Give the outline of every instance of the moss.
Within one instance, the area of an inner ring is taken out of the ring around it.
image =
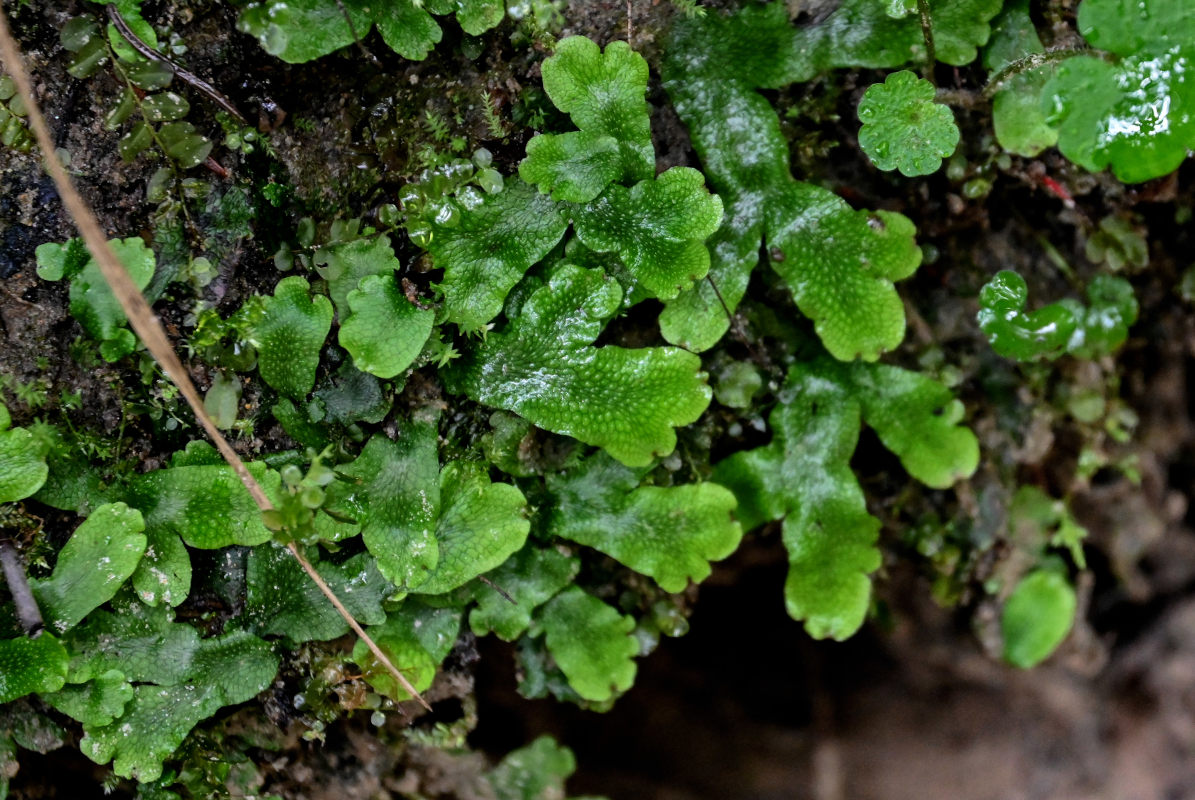
[[[885,554],[933,574],[940,603],[983,597],[1008,531],[989,506],[946,491],[976,471],[975,429],[994,456],[977,481],[998,498],[1025,481],[1017,462],[1045,470],[1030,423],[1081,442],[1039,481],[1081,482],[1106,465],[1132,472],[1131,454],[1116,450],[1134,428],[1114,366],[1094,376],[1078,365],[1114,354],[1134,317],[1121,312],[1104,341],[1077,346],[1048,366],[1011,367],[978,336],[971,299],[1005,256],[1038,286],[1063,283],[1011,233],[976,246],[976,232],[1001,225],[1033,230],[1015,215],[1035,168],[997,152],[977,91],[959,113],[965,142],[944,176],[910,182],[876,175],[858,155],[850,108],[874,73],[842,70],[823,78],[825,99],[800,80],[840,63],[896,67],[924,53],[919,26],[849,1],[825,20],[794,28],[780,4],[681,17],[665,3],[635,24],[634,48],[609,41],[624,30],[624,10],[565,9],[565,40],[510,20],[478,39],[464,5],[425,62],[403,62],[375,34],[352,46],[305,65],[263,64],[254,41],[230,44],[218,35],[232,17],[157,8],[149,32],[260,114],[260,126],[232,125],[194,95],[185,114],[227,175],[146,152],[129,166],[117,163],[118,131],[89,138],[83,123],[66,135],[85,181],[113,177],[97,204],[110,230],[153,251],[158,269],[143,281],[209,394],[278,506],[263,523],[211,449],[186,443],[199,432],[178,397],[95,296],[71,306],[82,327],[65,318],[68,291],[19,274],[0,308],[10,339],[39,342],[36,356],[6,347],[0,365],[28,379],[60,355],[46,403],[14,402],[20,428],[46,447],[52,478],[31,500],[23,484],[6,519],[62,508],[58,522],[103,521],[107,501],[129,503],[145,516],[145,554],[78,606],[52,587],[79,566],[63,535],[44,536],[32,572],[52,619],[69,622],[67,674],[18,683],[84,723],[86,753],[144,781],[142,797],[298,791],[264,752],[349,729],[385,746],[387,763],[411,769],[402,791],[434,793],[424,771],[443,763],[504,799],[556,795],[573,762],[563,749],[539,741],[492,771],[452,752],[474,724],[470,683],[475,635],[514,640],[522,692],[605,708],[632,685],[637,657],[684,629],[696,587],[750,530],[778,522],[790,567],[786,607],[817,636],[847,637],[874,610],[872,577]],[[438,714],[404,733],[396,712],[421,714],[359,643],[350,657],[342,623],[274,539],[298,543],[432,702]],[[44,209],[32,160],[4,180],[22,191],[0,202],[7,236],[18,224],[41,244],[67,241],[66,223]],[[940,15],[939,56],[966,63],[985,39],[991,2]],[[100,62],[74,93],[95,96],[93,121],[123,104],[121,75]],[[1077,224],[1083,249],[1113,264],[1117,230]],[[49,65],[55,115],[71,118],[66,54]],[[1084,319],[1099,325],[1131,292],[1098,293]],[[857,17],[894,36],[839,43]],[[1067,250],[1085,285],[1122,287]],[[912,559],[878,532],[911,527]],[[13,321],[22,302],[52,308],[45,320]],[[1070,537],[1064,573],[1083,568],[1082,543]],[[1095,205],[1131,202],[1106,181]],[[223,706],[247,704],[232,720],[203,721]],[[47,9],[25,31],[49,29]],[[135,654],[122,662],[101,640]],[[223,687],[216,673],[244,678]]]

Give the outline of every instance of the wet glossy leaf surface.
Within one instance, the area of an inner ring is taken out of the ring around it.
[[[279,280],[272,297],[266,298],[264,314],[251,331],[250,341],[258,351],[258,368],[263,380],[277,390],[296,399],[303,399],[314,387],[321,348],[331,328],[333,309],[329,299],[321,295],[310,296],[310,286],[304,278],[293,276]]]
[[[294,643],[335,639],[349,632],[348,624],[306,574],[289,550],[276,544],[267,543],[253,549],[248,558],[246,570],[246,615],[254,632],[262,636],[281,636]],[[353,616],[364,625],[376,625],[386,621],[381,602],[393,588],[377,569],[375,561],[369,554],[361,553],[340,564],[315,560],[316,569]]]
[[[1052,63],[1013,75],[993,97],[992,111],[994,132],[1001,146],[1011,153],[1031,157],[1057,142],[1058,132],[1049,124],[1041,106],[1041,91],[1057,69]],[[983,64],[993,75],[1010,63],[1033,54],[1042,53],[1044,49],[1029,13],[1028,0],[1017,0],[1008,4],[993,23],[992,36],[984,51]]]
[[[100,506],[77,528],[60,552],[54,571],[49,578],[29,583],[48,627],[59,635],[78,624],[89,612],[114,597],[119,588],[133,573],[146,549],[145,524],[140,512],[120,502]]]
[[[185,677],[180,682],[170,685],[141,684],[134,687],[134,695],[124,714],[107,725],[85,727],[85,736],[79,748],[96,763],[112,762],[113,771],[118,775],[145,781],[154,781],[162,774],[162,763],[180,744],[194,726],[223,707],[247,701],[269,685],[277,672],[278,660],[265,642],[245,632],[235,632],[202,641],[197,648]]]
[[[396,667],[400,669],[417,691],[422,692],[431,685],[439,666],[455,644],[462,620],[461,609],[453,607],[434,607],[413,599],[409,599],[380,625],[369,628],[369,634]],[[376,690],[395,700],[409,699],[409,695],[376,659],[362,640],[354,645],[352,658],[362,669],[366,679]]]
[[[1195,54],[1195,12],[1182,0],[1086,0],[1079,8],[1079,28],[1091,44],[1121,57],[1111,61],[1091,56],[1077,56],[1064,61],[1042,92],[1042,109],[1059,133],[1058,147],[1066,157],[1089,170],[1099,171],[1110,166],[1116,177],[1125,182],[1140,182],[1164,175],[1177,168],[1195,142],[1195,80],[1191,76]]]
[[[1174,46],[1191,44],[1195,31],[1195,8],[1183,0],[1084,0],[1079,7],[1077,24],[1080,32],[1094,47],[1122,56],[1126,56],[1144,52],[1161,52]]]
[[[719,485],[706,483],[668,487],[640,486],[645,470],[634,470],[615,461],[606,454],[596,454],[574,470],[548,478],[548,487],[555,500],[548,527],[554,535],[596,548],[638,572],[652,577],[667,592],[680,592],[691,582],[699,582],[710,575],[710,562],[724,558],[737,548],[743,531],[731,515],[737,502],[731,492]]]
[[[393,277],[388,276],[367,276],[360,281],[359,288],[348,293],[347,298],[350,314],[342,319],[338,336],[339,342],[350,354],[358,369],[385,379],[392,378],[408,368],[419,354],[432,329],[435,312],[417,307],[401,293]]]
[[[576,761],[570,749],[557,744],[549,735],[538,738],[526,746],[509,753],[487,777],[497,800],[551,800],[565,797],[564,781],[576,768]]]
[[[578,131],[556,135],[546,134],[534,137],[527,143],[527,156],[518,168],[520,178],[558,201],[586,203],[594,199],[612,182],[624,174],[619,141],[611,136],[593,132]]]
[[[676,348],[592,347],[605,322],[621,305],[622,289],[599,272],[566,265],[554,272],[549,284],[535,291],[523,305],[521,313],[500,332],[491,333],[450,374],[450,389],[461,391],[490,406],[513,411],[542,427],[606,449],[611,455],[629,465],[647,465],[655,455],[666,455],[675,448],[674,427],[694,421],[708,404],[711,396],[697,356]]]
[[[1065,353],[1091,358],[1113,352],[1126,340],[1130,326],[1137,320],[1138,305],[1130,284],[1123,279],[1106,275],[1096,276],[1087,289],[1090,305],[1086,307],[1074,299],[1063,299],[1032,312],[1025,312],[1028,296],[1028,288],[1023,278],[1015,272],[1003,269],[983,287],[980,296],[979,327],[989,338],[993,350],[1004,357],[1026,360],[1057,357]]]
[[[69,684],[58,692],[43,695],[43,699],[59,711],[87,725],[96,726],[107,725],[122,714],[134,693],[132,685],[126,680],[124,674],[117,670],[111,670],[98,676],[92,681],[85,684]]]
[[[609,186],[601,196],[578,211],[574,222],[578,238],[595,252],[616,252],[639,287],[647,296],[670,299],[705,276],[709,269],[710,256],[704,242],[717,229],[722,218],[722,206],[719,198],[708,193],[702,173],[690,168],[676,167],[651,180],[638,183],[629,189],[616,185]]]
[[[479,603],[469,614],[470,628],[478,635],[491,631],[504,641],[512,641],[527,629],[537,608],[571,583],[580,568],[580,559],[564,554],[555,549],[528,545],[497,568],[487,573],[486,577],[517,601],[513,604],[491,587],[484,585],[477,586],[472,593]]]
[[[46,632],[35,639],[23,637],[12,639],[0,640],[0,703],[6,703],[32,693],[53,692],[61,689],[64,684],[67,672],[68,654],[58,639]]]
[[[603,53],[598,45],[586,37],[574,36],[559,41],[553,56],[545,60],[542,70],[544,89],[557,107],[569,115],[579,131],[611,137],[618,143],[622,165],[621,180],[631,182],[649,179],[656,173],[647,104],[644,99],[648,77],[648,63],[623,41],[610,42]]]
[[[360,457],[342,470],[347,477],[361,481],[337,506],[362,521],[365,545],[378,560],[380,571],[401,590],[433,595],[449,592],[502,563],[523,545],[529,530],[523,494],[511,484],[491,483],[481,465],[455,461],[440,469],[435,426],[427,421],[403,424],[396,443],[378,435],[371,439]]]
[[[635,624],[633,617],[620,615],[615,609],[577,587],[572,587],[560,593],[539,610],[535,623],[544,633],[548,649],[568,679],[570,685],[582,698],[592,701],[604,701],[629,688],[634,681],[636,666],[633,658],[638,652],[638,644],[630,634]]]
[[[1110,166],[1116,177],[1125,182],[1139,182],[1167,174],[1180,166],[1195,138],[1195,83],[1190,76],[1195,47],[1176,47],[1168,51],[1130,56],[1113,65],[1095,57],[1076,57],[1063,62],[1041,94],[1049,122],[1059,129],[1058,147],[1066,157],[1095,173]]]
[[[971,431],[957,425],[962,409],[946,388],[923,376],[885,365],[843,364],[826,359],[791,367],[780,404],[772,414],[773,443],[734,455],[718,464],[712,480],[733,489],[739,501],[738,517],[746,530],[766,521],[783,518],[783,535],[791,563],[785,589],[787,611],[815,637],[847,638],[861,626],[870,601],[869,574],[880,565],[880,553],[875,543],[881,522],[868,513],[864,497],[850,464],[864,419],[914,476],[934,486],[945,486],[974,472],[978,462],[978,443]]]
[[[925,47],[917,13],[895,16],[891,13],[891,4],[869,0],[846,0],[819,23],[796,29],[790,60],[799,80],[805,80],[820,72],[839,67],[897,67],[913,61],[925,61]],[[960,66],[975,60],[977,47],[986,43],[990,34],[989,21],[1000,11],[1002,0],[932,0],[929,4],[937,59],[945,63]],[[777,19],[779,14],[771,11],[772,18]]]
[[[404,58],[422,61],[443,36],[441,28],[429,12],[440,14],[454,13],[467,34],[477,35],[497,25],[503,17],[502,3],[491,0],[433,0],[425,4],[414,0],[401,0],[383,7],[374,6],[364,0],[344,0],[343,7],[327,0],[264,0],[246,5],[238,20],[238,29],[256,37],[267,52],[291,63],[301,63],[318,58],[353,43],[355,30],[358,36],[365,37],[375,24],[385,43]]]
[[[422,583],[439,562],[439,550],[435,537],[435,526],[440,507],[439,465],[435,425],[424,422],[410,422],[401,427],[397,441],[391,441],[380,433],[371,438],[357,460],[341,469],[345,475],[360,482],[345,507],[356,510],[353,517],[363,524],[363,539],[383,575],[398,587],[405,589]]]
[[[868,88],[858,106],[858,116],[863,124],[859,134],[859,145],[879,169],[889,171],[895,169],[909,177],[930,174],[938,169],[943,159],[949,157],[958,145],[960,135],[951,109],[934,101],[935,91],[932,84],[906,70],[890,74],[882,84],[874,84]]]
[[[710,347],[728,330],[727,307],[733,312],[743,295],[752,270],[758,263],[761,238],[769,249],[776,247],[782,261],[773,258],[773,266],[787,281],[802,312],[814,319],[824,343],[836,357],[873,359],[903,339],[905,312],[891,282],[910,275],[920,263],[921,253],[913,241],[913,225],[898,213],[857,211],[827,190],[794,180],[789,171],[788,146],[775,111],[755,89],[794,80],[793,74],[782,69],[752,41],[759,35],[775,38],[779,47],[791,35],[786,17],[774,5],[726,19],[714,14],[679,24],[663,70],[666,87],[689,131],[712,187],[721,195],[726,211],[722,226],[708,242],[711,258],[710,275],[720,292],[703,283],[669,303],[661,317],[661,330],[668,340],[699,351]]]
[[[389,237],[383,235],[372,238],[355,239],[349,242],[322,249],[315,255],[314,260],[318,274],[328,283],[328,293],[334,305],[337,316],[341,323],[352,313],[348,303],[348,294],[358,289],[365,278],[371,276],[392,277],[402,266],[393,251]]]
[[[132,584],[140,599],[148,605],[164,604],[175,607],[185,600],[190,591],[192,568],[189,554],[179,535],[169,526],[156,526],[146,531],[147,547],[132,577]]]
[[[113,601],[113,611],[101,610],[93,612],[83,624],[69,632],[64,639],[71,653],[69,678],[72,684],[90,681],[113,671],[121,673],[131,683],[177,684],[191,671],[194,657],[200,646],[199,633],[191,625],[174,622],[174,611],[164,607],[153,608],[127,598]]]
[[[197,465],[163,469],[137,476],[129,485],[126,501],[144,515],[147,534],[152,539],[171,531],[192,547],[215,549],[235,544],[252,545],[267,541],[271,535],[260,519],[260,512],[230,467]],[[268,493],[276,491],[279,480],[277,473],[267,471],[264,464],[251,463],[247,466]]]
[[[519,489],[509,484],[491,482],[483,464],[455,461],[445,465],[440,476],[441,508],[435,534],[439,555],[438,563],[427,579],[413,588],[420,594],[442,594],[463,585],[477,576],[498,566],[523,546],[530,529],[525,499]]]
[[[445,270],[440,288],[444,295],[446,320],[457,324],[466,330],[476,330],[497,316],[508,293],[527,271],[553,248],[565,233],[567,221],[554,201],[539,194],[533,186],[511,179],[500,193],[488,196],[478,208],[462,210],[456,226],[434,226],[432,239],[428,247],[436,267]]]

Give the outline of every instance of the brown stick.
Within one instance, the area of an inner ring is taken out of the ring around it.
[[[259,484],[205,411],[202,399],[179,360],[158,319],[122,264],[112,250],[94,214],[75,188],[57,155],[44,117],[32,91],[31,81],[17,45],[10,32],[6,13],[0,13],[0,59],[13,79],[28,111],[28,119],[45,158],[45,166],[92,257],[96,262],[134,330],[186,399],[197,419],[263,512],[272,509],[272,505]],[[291,545],[291,552],[324,594],[376,657],[396,679],[403,688],[429,710],[430,706],[366,633],[296,547]]]
[[[361,640],[365,642],[376,659],[396,676],[404,690],[420,703],[428,711],[432,710],[430,706],[399,671],[393,665],[385,654],[355,619],[299,549],[293,541],[286,546],[310,578],[320,589]]]

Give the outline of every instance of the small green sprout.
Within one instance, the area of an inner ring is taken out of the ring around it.
[[[1087,565],[1082,546],[1088,531],[1078,523],[1064,501],[1052,498],[1036,486],[1021,486],[1014,495],[1009,508],[1012,539],[1020,547],[1033,551],[1043,551],[1048,547],[1066,550],[1078,569],[1086,569]]]
[[[70,281],[70,311],[91,338],[100,342],[100,354],[108,361],[116,361],[134,351],[137,341],[126,325],[127,320],[118,302],[104,279],[97,263],[90,256],[80,239],[72,239],[63,244],[49,243],[40,245],[36,251],[38,277],[51,281],[66,279]],[[113,240],[109,243],[139,289],[145,289],[153,277],[156,265],[154,254],[140,237]]]
[[[327,498],[326,489],[336,478],[336,472],[322,461],[331,455],[330,447],[319,453],[310,453],[310,465],[306,472],[293,463],[279,469],[280,483],[280,495],[272,510],[262,512],[262,521],[275,535],[275,539],[283,544],[294,541],[306,544],[313,544],[321,539],[320,532],[316,528],[316,512],[323,507]]]
[[[1128,271],[1137,272],[1149,264],[1149,249],[1147,241],[1130,221],[1119,216],[1109,215],[1100,220],[1098,229],[1089,236],[1085,248],[1085,256],[1094,263],[1106,263],[1109,269],[1115,272]]]
[[[602,601],[573,585],[559,594],[538,610],[531,634],[543,633],[549,651],[575,691],[586,701],[603,702],[628,689],[633,684],[637,669],[634,659],[640,649],[632,634],[635,624],[634,618],[622,614]]]
[[[1077,523],[1064,501],[1051,498],[1036,486],[1022,486],[1015,493],[1009,506],[1010,542],[1037,566],[1021,577],[1005,599],[1001,623],[1004,641],[1004,659],[1015,666],[1026,669],[1034,666],[1049,656],[1064,640],[1073,625],[1077,607],[1076,591],[1068,575],[1066,566],[1058,555],[1050,554],[1050,548],[1066,551],[1077,568],[1086,569],[1086,559],[1081,546],[1088,532]]]
[[[1001,619],[1001,625],[1004,641],[1003,657],[1012,665],[1024,669],[1035,666],[1049,656],[1067,636],[1073,626],[1077,603],[1075,590],[1061,569],[1047,566],[1034,571],[1022,578],[1005,603]]]
[[[995,352],[1002,356],[1019,360],[1052,359],[1066,353],[1084,358],[1095,358],[1115,351],[1127,338],[1129,327],[1136,321],[1138,306],[1131,285],[1123,279],[1104,275],[1096,276],[1086,290],[1091,304],[1087,307],[1072,299],[1063,299],[1030,313],[1025,312],[1028,290],[1025,280],[1015,272],[1003,270],[985,285],[980,294],[979,326],[988,337]]]
[[[938,169],[943,159],[949,157],[958,145],[960,134],[950,109],[934,101],[935,91],[931,83],[906,70],[890,74],[882,84],[875,84],[868,88],[858,106],[858,116],[863,124],[859,134],[859,145],[878,168],[887,171],[896,169],[908,177],[931,174]]]
[[[20,152],[30,152],[34,144],[33,137],[24,119],[26,112],[23,103],[16,94],[16,87],[10,76],[0,76],[0,143]]]
[[[232,428],[236,424],[242,392],[241,381],[234,375],[220,370],[215,376],[209,388],[204,397],[204,408],[218,428],[225,430]]]

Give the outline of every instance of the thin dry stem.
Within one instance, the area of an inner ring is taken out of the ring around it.
[[[420,695],[352,616],[327,584],[293,541],[286,544],[289,550],[310,578],[320,589],[359,637],[364,641],[377,660],[396,677],[403,689],[421,704],[428,712],[432,710],[430,706]]]
[[[45,165],[88,250],[96,262],[134,330],[169,377],[178,387],[200,423],[225,459],[234,470],[258,507],[264,512],[273,508],[262,488],[205,411],[202,399],[177,356],[158,319],[122,264],[111,249],[94,213],[75,188],[57,155],[44,117],[32,91],[31,81],[19,49],[10,32],[6,13],[0,13],[0,59],[13,79],[28,111],[28,119],[45,159]],[[301,553],[291,544],[290,550],[307,573],[346,621],[405,690],[430,711],[429,706],[353,617]]]

